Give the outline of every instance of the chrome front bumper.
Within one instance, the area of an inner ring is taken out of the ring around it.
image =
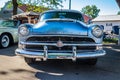
[[[77,53],[76,51],[76,47],[73,47],[73,49],[72,53],[48,53],[47,48],[48,47],[44,47],[44,52],[36,52],[28,51],[20,49],[16,49],[16,52],[15,50],[16,55],[23,56],[24,57],[35,58],[39,58],[44,60],[45,61],[48,59],[72,59],[74,61],[78,58],[93,58],[103,56],[107,53],[103,50],[99,50],[88,52],[83,52]]]

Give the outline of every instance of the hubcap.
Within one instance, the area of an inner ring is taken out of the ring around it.
[[[10,41],[8,36],[6,35],[5,34],[2,38],[1,43],[3,47],[8,47]]]

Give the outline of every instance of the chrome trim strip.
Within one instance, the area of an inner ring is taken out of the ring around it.
[[[82,37],[87,38],[91,38],[87,35],[76,35],[72,34],[74,35],[70,34],[59,34],[55,35],[51,34],[47,35],[49,34],[31,34],[33,35],[26,36],[26,40],[27,39],[31,37],[50,37],[48,36],[53,37],[59,37],[57,36],[62,37],[73,37],[73,38],[75,37],[84,38]]]
[[[36,34],[32,35],[31,35],[26,38],[33,37],[47,37],[45,36],[50,37],[48,36],[52,37],[50,36],[55,37],[59,37],[57,36],[62,37],[82,37],[89,38],[88,35],[82,35],[70,34],[56,34],[58,35],[51,34],[47,35],[49,34],[37,34],[39,35]]]
[[[49,45],[57,46],[57,43],[44,43],[32,42],[20,42],[20,44],[27,45],[42,45],[51,46]],[[102,46],[102,44],[89,43],[80,44],[82,43],[78,44],[73,44],[63,43],[65,47],[66,46]]]

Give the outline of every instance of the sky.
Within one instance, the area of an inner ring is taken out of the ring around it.
[[[84,7],[88,5],[95,5],[99,8],[97,9],[100,9],[100,11],[99,15],[112,15],[117,14],[117,13],[120,9],[117,4],[115,0],[71,0],[71,9],[79,10],[79,11]],[[64,7],[62,8],[68,9],[69,7],[69,0],[65,0],[67,1],[63,3]]]
[[[118,11],[120,11],[120,9],[117,4],[115,0],[71,0],[71,9],[80,11],[82,8],[88,5],[95,5],[99,8],[97,9],[100,9],[100,11],[99,15],[113,15],[117,14]],[[67,0],[62,3],[62,5],[65,6],[61,9],[69,9],[69,0]],[[1,8],[4,4],[4,3],[8,1],[9,0],[0,0],[0,6]]]

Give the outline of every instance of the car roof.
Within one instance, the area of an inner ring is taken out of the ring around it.
[[[43,14],[49,12],[72,12],[82,14],[80,11],[75,10],[63,9],[59,9],[55,10],[49,10],[42,13]]]

